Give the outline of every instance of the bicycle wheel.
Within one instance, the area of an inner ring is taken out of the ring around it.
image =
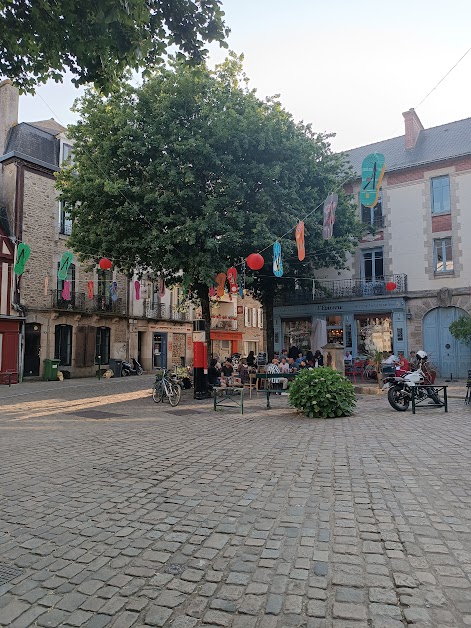
[[[163,398],[163,390],[162,385],[160,382],[156,384],[154,384],[152,391],[152,397],[154,402],[157,403],[162,402]]]
[[[168,397],[170,405],[174,407],[177,406],[180,401],[181,397],[181,388],[176,384],[171,383],[167,385]]]

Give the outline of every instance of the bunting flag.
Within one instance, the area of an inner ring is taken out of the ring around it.
[[[160,297],[163,298],[165,295],[166,288],[165,284],[165,280],[163,278],[159,278],[158,283],[158,292]]]
[[[216,289],[215,287],[211,287],[209,290],[209,296],[212,297],[216,296]]]
[[[333,228],[335,220],[335,213],[338,202],[338,194],[330,194],[324,202],[323,215],[323,229],[322,234],[324,239],[330,239],[333,234]]]
[[[360,193],[360,203],[366,207],[374,207],[377,202],[380,188],[385,171],[385,156],[379,153],[373,153],[364,158],[362,165],[362,181]]]
[[[113,302],[116,302],[118,298],[117,292],[118,286],[117,282],[115,281],[114,281],[110,283],[110,288],[109,286],[111,298]]]
[[[20,276],[24,273],[26,263],[29,258],[31,253],[31,249],[28,245],[24,243],[20,243],[17,248],[17,252],[16,261],[14,268],[14,273]]]
[[[225,293],[225,289],[226,275],[225,273],[220,273],[216,275],[215,279],[217,286],[216,293],[219,298],[223,297]]]
[[[58,276],[59,280],[63,281],[67,279],[68,271],[72,263],[73,259],[73,254],[67,251],[63,253],[60,264],[59,263]]]
[[[64,280],[63,287],[61,294],[62,298],[66,301],[70,301],[71,299],[71,282],[68,280]]]
[[[295,236],[298,254],[298,258],[301,262],[305,259],[305,255],[304,232],[304,221],[299,221],[296,227],[295,232]]]
[[[44,281],[44,296],[48,296],[49,281],[49,277],[47,276],[45,276]]]
[[[89,280],[87,283],[88,298],[91,299],[93,299],[94,295],[94,284],[92,280]]]
[[[276,241],[273,246],[273,272],[276,277],[281,277],[283,274],[283,267],[282,260],[281,245],[279,241]]]
[[[235,267],[232,267],[228,269],[227,274],[227,278],[229,283],[230,289],[230,294],[237,294],[238,292],[237,277],[237,271]]]
[[[136,280],[134,283],[136,301],[139,301],[140,299],[141,287],[140,281]]]

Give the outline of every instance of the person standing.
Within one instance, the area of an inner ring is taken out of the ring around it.
[[[319,351],[321,350],[316,350],[315,354],[314,355],[314,362],[315,367],[320,367],[324,366],[324,359],[322,353]]]

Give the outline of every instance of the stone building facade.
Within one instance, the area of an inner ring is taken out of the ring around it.
[[[401,136],[348,151],[348,158],[359,178],[346,190],[359,199],[362,160],[368,155],[375,152],[385,155],[386,169],[378,202],[374,208],[362,207],[358,199],[358,215],[368,228],[373,227],[372,232],[366,233],[347,269],[340,272],[326,268],[317,273],[317,285],[325,290],[302,291],[293,297],[294,305],[281,304],[276,308],[275,333],[281,339],[288,322],[305,317],[313,327],[315,321],[324,327],[327,335],[335,333],[347,349],[359,356],[373,349],[405,351],[425,349],[442,376],[466,377],[471,364],[471,349],[451,336],[449,326],[453,320],[471,311],[470,281],[471,265],[471,249],[466,246],[466,234],[471,223],[468,205],[471,199],[471,119],[461,120],[425,130],[414,109],[404,113],[405,133]]]

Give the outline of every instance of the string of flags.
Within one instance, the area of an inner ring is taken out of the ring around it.
[[[243,299],[245,291],[246,267],[255,271],[261,270],[265,264],[265,260],[260,251],[252,254],[240,261],[241,271],[239,276],[235,265],[228,269],[226,273],[220,272],[215,277],[215,287],[209,288],[209,296],[222,298],[226,292],[226,281],[229,286],[229,298],[238,294]],[[385,156],[379,153],[372,153],[364,158],[362,165],[362,176],[360,194],[360,203],[366,207],[374,207],[378,201],[379,193],[385,171]],[[306,218],[323,205],[323,222],[322,235],[325,240],[332,239],[336,211],[338,203],[338,193],[332,193],[327,196],[323,203],[307,214]],[[71,281],[67,278],[70,267],[73,261],[73,254],[65,250],[59,264],[57,276],[62,283],[62,290],[61,295],[64,300],[71,300]],[[278,278],[283,277],[283,263],[281,241],[289,232],[288,232],[273,242],[272,259],[272,268],[274,276]],[[31,250],[27,243],[21,242],[17,246],[14,272],[18,277],[24,273],[26,265],[31,254]],[[299,220],[295,227],[294,232],[297,254],[299,261],[303,261],[306,256],[305,243],[305,225],[304,220]],[[115,302],[118,298],[118,285],[116,281],[111,281],[109,285],[110,298]],[[106,271],[112,268],[112,261],[104,257],[99,260],[99,268]],[[135,300],[141,300],[141,284],[137,279],[134,283]],[[158,292],[160,297],[165,296],[165,282],[163,278],[158,278]],[[87,292],[90,299],[94,298],[94,283],[90,279],[87,283]],[[189,282],[183,277],[183,295],[186,296],[189,286]],[[45,277],[45,294],[48,288],[48,277]]]

